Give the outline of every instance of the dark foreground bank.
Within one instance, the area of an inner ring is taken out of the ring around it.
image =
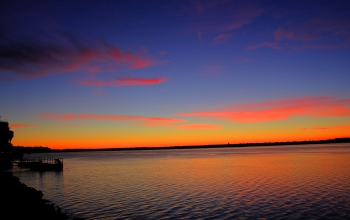
[[[59,207],[48,200],[43,199],[43,193],[20,182],[18,178],[12,175],[12,173],[0,171],[0,199],[1,203],[0,208],[0,219],[30,219],[45,220],[49,219],[54,220],[60,220],[73,219],[78,220],[78,218],[73,218],[67,214],[63,213]]]

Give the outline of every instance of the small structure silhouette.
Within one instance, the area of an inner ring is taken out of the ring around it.
[[[28,168],[33,171],[46,171],[51,170],[58,171],[62,171],[63,167],[63,158],[59,158],[55,159],[51,158],[46,158],[37,157],[33,158],[22,158],[19,160],[15,160],[14,159],[13,164],[16,165],[21,168]]]
[[[53,170],[58,171],[63,171],[63,158],[52,159],[54,158],[23,158],[23,149],[19,148],[18,149],[13,146],[11,142],[14,136],[14,132],[10,130],[9,123],[0,119],[0,169],[8,169],[13,165],[17,165],[18,167],[29,168],[30,170],[41,171]]]

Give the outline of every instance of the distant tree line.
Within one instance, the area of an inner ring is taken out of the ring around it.
[[[26,153],[37,153],[50,152],[51,150],[51,149],[47,147],[37,146],[14,146],[13,149],[13,151],[17,152]]]
[[[229,143],[225,144],[200,145],[180,146],[157,147],[144,147],[122,148],[107,148],[85,149],[54,149],[50,152],[69,152],[92,151],[122,151],[145,150],[153,150],[180,149],[184,149],[207,148],[227,148],[242,147],[265,146],[288,145],[297,145],[314,144],[318,144],[341,143],[350,143],[350,137],[345,137],[343,138],[338,138],[323,140],[319,140],[297,141],[275,142],[267,142],[245,143],[237,143],[233,144]]]

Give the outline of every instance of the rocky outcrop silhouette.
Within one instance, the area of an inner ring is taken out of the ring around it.
[[[55,205],[51,201],[43,199],[43,193],[20,182],[18,178],[12,175],[12,173],[6,172],[0,172],[0,198],[1,202],[0,209],[0,219],[27,219],[48,220],[46,219],[55,220],[63,220],[72,219],[70,216],[62,212],[59,206]],[[78,220],[78,218],[73,218],[73,219]]]

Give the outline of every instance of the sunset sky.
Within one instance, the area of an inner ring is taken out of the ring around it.
[[[239,1],[161,0],[157,1],[122,0],[118,1],[1,1],[0,7],[0,115],[2,120],[7,120],[15,136],[12,142],[14,146],[46,146],[52,148],[92,148],[162,146],[240,143],[251,142],[309,140],[350,137],[350,1],[343,0],[321,1]]]

